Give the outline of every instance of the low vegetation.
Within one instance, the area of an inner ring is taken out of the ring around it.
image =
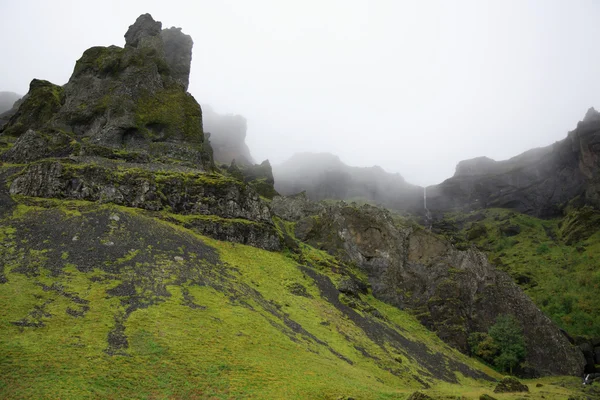
[[[600,336],[600,299],[597,294],[600,287],[600,272],[597,268],[600,262],[600,232],[597,228],[600,213],[589,208],[569,210],[563,218],[544,220],[502,209],[490,209],[466,214],[450,213],[433,228],[453,241],[458,247],[467,247],[473,244],[487,252],[493,263],[510,274],[513,278],[551,319],[572,335]]]

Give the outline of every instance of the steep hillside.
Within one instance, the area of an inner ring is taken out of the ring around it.
[[[164,29],[148,14],[140,16],[125,34],[125,46],[95,47],[87,50],[76,64],[70,80],[64,87],[33,79],[26,97],[0,132],[0,398],[37,398],[324,398],[418,398],[417,389],[435,398],[458,397],[475,398],[492,392],[501,374],[464,354],[472,351],[465,339],[470,333],[482,333],[506,314],[518,316],[527,353],[517,368],[522,376],[553,375],[543,380],[527,381],[532,399],[555,398],[594,393],[594,387],[582,390],[578,377],[555,377],[582,373],[585,358],[504,273],[496,270],[479,250],[460,251],[439,237],[373,206],[311,203],[304,197],[275,197],[270,165],[218,168],[213,161],[211,147],[204,134],[201,107],[186,90],[193,41],[178,28]],[[504,399],[521,397],[514,393],[501,395]]]
[[[305,191],[310,199],[315,201],[327,199],[366,202],[380,205],[397,210],[412,211],[423,210],[423,195],[422,188],[408,183],[398,174],[389,174],[379,167],[362,168],[346,166],[337,156],[326,153],[301,153],[295,155],[287,161],[272,168],[275,179],[275,187],[280,194],[290,195]]]
[[[496,373],[448,347],[418,323],[412,316],[380,301],[367,292],[352,297],[360,306],[349,304],[336,287],[345,277],[357,274],[324,253],[302,245],[302,264],[292,257],[228,242],[219,242],[182,227],[171,214],[87,202],[15,198],[10,208],[4,207],[0,234],[3,268],[0,289],[0,392],[3,398],[335,398],[404,398],[418,388],[430,394],[461,394],[473,398],[493,390]],[[573,378],[556,387],[546,380],[541,389],[530,383],[533,398],[572,393],[579,381]]]

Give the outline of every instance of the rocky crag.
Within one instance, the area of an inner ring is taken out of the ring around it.
[[[125,34],[126,46],[94,47],[87,50],[77,62],[69,82],[63,87],[34,78],[22,103],[12,111],[9,119],[1,131],[1,141],[6,150],[1,156],[2,161],[15,164],[30,163],[10,185],[10,194],[15,195],[60,198],[107,202],[156,211],[167,211],[184,215],[195,214],[216,216],[212,218],[197,219],[193,224],[199,231],[222,239],[246,243],[273,250],[279,249],[280,245],[267,206],[252,187],[224,172],[215,171],[210,143],[203,132],[201,107],[187,91],[193,41],[178,28],[161,29],[161,24],[147,14],[139,17]],[[260,183],[272,188],[273,181]],[[232,227],[241,227],[238,234]]]

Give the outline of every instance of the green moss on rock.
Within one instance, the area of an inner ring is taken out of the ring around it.
[[[10,119],[3,129],[2,134],[9,136],[19,136],[24,133],[29,129],[38,129],[45,125],[58,111],[64,103],[64,91],[62,87],[43,80],[34,79],[30,84],[30,88],[27,96],[25,97],[18,110]]]

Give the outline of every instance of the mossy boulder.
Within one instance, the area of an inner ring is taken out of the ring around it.
[[[494,393],[501,393],[522,392],[529,392],[528,386],[523,384],[517,379],[513,377],[505,377],[499,382],[494,390]]]
[[[406,399],[409,400],[433,400],[435,399],[421,392],[417,391],[418,392],[414,392]]]

